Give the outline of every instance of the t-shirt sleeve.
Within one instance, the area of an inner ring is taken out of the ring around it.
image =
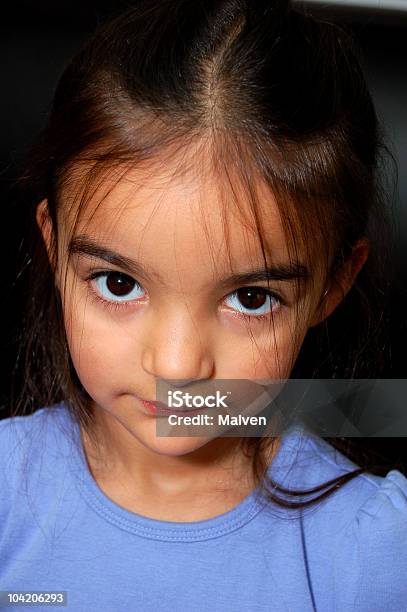
[[[17,496],[22,489],[24,482],[21,478],[23,474],[29,472],[30,465],[29,454],[27,457],[27,445],[29,428],[27,429],[26,425],[32,425],[32,418],[28,417],[19,416],[0,420],[0,543],[8,515],[13,511],[13,507],[18,503]]]
[[[376,490],[359,508],[337,544],[335,555],[335,583],[337,587],[335,602],[338,602],[337,610],[356,610],[360,612],[407,612],[407,478],[397,470],[390,470]]]
[[[10,482],[13,478],[11,467],[14,467],[15,463],[10,466],[10,459],[12,448],[12,431],[10,425],[10,419],[4,419],[0,421],[0,540],[1,542],[3,530],[11,505],[11,501]]]

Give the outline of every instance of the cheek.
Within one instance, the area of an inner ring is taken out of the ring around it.
[[[222,361],[222,371],[229,372],[231,378],[237,378],[250,380],[261,379],[288,378],[302,344],[306,331],[306,325],[299,326],[293,310],[286,310],[284,315],[276,316],[273,323],[266,322],[260,326],[256,323],[251,326],[244,327],[244,333],[240,336],[229,337],[225,343]]]
[[[269,323],[265,323],[260,334],[252,334],[250,341],[250,347],[245,352],[246,358],[240,361],[239,372],[239,377],[248,379],[263,378],[288,378],[290,374],[302,345],[307,330],[306,321],[301,322],[296,314],[295,309],[291,308],[286,310]]]
[[[68,344],[73,364],[80,380],[90,395],[95,396],[95,390],[115,389],[122,383],[127,371],[136,370],[136,364],[137,356],[134,352],[134,342],[130,348],[129,336],[125,334],[121,327],[112,323],[111,319],[98,313],[94,305],[90,303],[85,304],[78,300],[67,304],[64,310],[64,320]]]

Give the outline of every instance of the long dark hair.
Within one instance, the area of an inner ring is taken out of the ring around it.
[[[308,331],[291,373],[291,378],[378,378],[391,359],[386,331],[393,250],[392,223],[387,202],[392,193],[386,159],[395,163],[380,126],[360,65],[360,52],[350,34],[342,27],[293,6],[286,0],[143,0],[99,28],[65,69],[57,86],[49,119],[32,149],[19,179],[25,216],[29,215],[30,229],[25,242],[27,254],[23,265],[31,270],[25,312],[18,343],[19,349],[13,392],[13,415],[29,414],[39,407],[65,401],[72,414],[92,438],[92,415],[89,400],[70,359],[63,322],[61,299],[35,217],[37,204],[47,197],[49,214],[55,231],[53,249],[56,258],[58,242],[57,213],[63,191],[75,183],[80,186],[81,207],[100,176],[111,170],[151,162],[159,151],[167,150],[169,155],[192,141],[209,143],[214,169],[233,184],[231,167],[249,196],[263,253],[264,241],[253,184],[259,179],[266,183],[276,199],[291,254],[304,245],[311,262],[316,252],[324,254],[328,282],[333,281],[359,237],[366,236],[370,239],[370,254],[352,288],[330,317]],[[328,438],[331,444],[357,463],[359,467],[305,493],[323,493],[300,503],[276,496],[276,490],[293,497],[305,492],[287,490],[266,479],[265,450],[274,442],[269,437],[245,438],[244,442],[253,452],[253,472],[273,502],[288,508],[313,504],[365,470],[382,474],[390,466],[376,465],[355,439]]]

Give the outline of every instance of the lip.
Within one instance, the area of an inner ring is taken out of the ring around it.
[[[148,400],[141,398],[139,398],[141,401],[147,405],[153,405],[161,409],[169,409],[168,405],[167,405],[160,401],[156,400]]]
[[[206,407],[187,411],[185,410],[176,410],[167,406],[161,402],[157,401],[151,402],[140,398],[142,405],[153,414],[167,416],[173,414],[181,416],[194,415],[204,412],[208,408]]]

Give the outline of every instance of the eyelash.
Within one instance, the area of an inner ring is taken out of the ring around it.
[[[85,278],[87,282],[89,290],[92,300],[93,300],[107,310],[115,312],[132,307],[135,300],[114,302],[113,300],[107,300],[99,295],[92,287],[90,281],[103,276],[106,276],[110,273],[119,273],[130,278],[140,287],[142,287],[137,280],[123,273],[112,270],[105,270],[92,273]],[[264,290],[267,296],[278,302],[278,307],[285,305],[285,301],[280,295],[261,286],[260,287],[247,285],[240,287],[227,295],[233,295],[240,289],[246,289],[255,288]],[[259,315],[251,315],[232,310],[236,316],[243,319],[259,322],[270,318],[274,314],[274,310],[272,310],[268,313]]]

